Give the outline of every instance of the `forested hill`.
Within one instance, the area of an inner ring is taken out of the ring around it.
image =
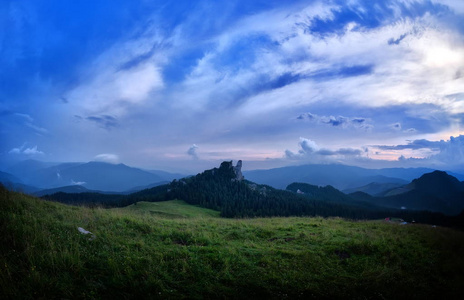
[[[384,218],[388,216],[394,216],[409,220],[415,220],[419,222],[441,224],[449,223],[449,219],[443,215],[438,213],[411,211],[381,208],[370,203],[356,200],[332,187],[318,187],[305,184],[291,184],[287,190],[279,190],[266,185],[259,185],[243,179],[240,169],[241,163],[235,168],[231,161],[222,163],[220,167],[205,171],[195,176],[174,181],[168,185],[142,191],[132,195],[134,201],[141,198],[145,201],[161,201],[175,198],[184,200],[188,203],[220,211],[222,217],[254,217],[277,216],[335,216],[354,219],[373,219]],[[297,189],[301,189],[299,194]]]
[[[289,186],[289,190],[280,190],[264,185],[259,185],[244,179],[241,172],[241,161],[235,167],[231,161],[221,163],[219,168],[208,170],[194,176],[172,181],[171,183],[124,196],[119,195],[112,200],[111,195],[102,196],[103,203],[107,206],[125,206],[140,201],[162,201],[174,199],[181,199],[192,205],[196,205],[220,211],[222,217],[257,217],[280,216],[335,216],[353,219],[375,219],[393,216],[425,223],[442,224],[449,224],[451,219],[439,213],[412,211],[404,211],[396,209],[383,208],[354,199],[344,194],[332,187],[321,188],[305,184],[294,184]],[[62,193],[45,197],[47,199],[69,203],[73,202],[73,194],[66,194]],[[98,195],[94,194],[88,194],[94,204],[99,204],[95,200]],[[85,198],[86,194],[78,194],[80,204]],[[297,193],[297,189],[301,189],[307,193]],[[295,192],[290,190],[296,188]]]

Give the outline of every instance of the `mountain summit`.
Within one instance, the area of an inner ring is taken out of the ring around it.
[[[421,192],[441,198],[447,198],[455,196],[457,194],[462,194],[464,191],[464,183],[459,181],[458,179],[450,175],[443,171],[436,171],[422,175],[420,178],[413,180],[409,186],[410,188],[421,191]]]
[[[396,188],[389,192],[389,196],[375,198],[376,204],[389,207],[420,210],[427,210],[441,212],[446,214],[455,215],[461,212],[464,208],[464,183],[443,171],[435,171],[423,175],[419,178],[415,179],[410,183],[400,188]]]

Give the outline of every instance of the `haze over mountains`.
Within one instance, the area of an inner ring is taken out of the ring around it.
[[[34,160],[25,160],[9,167],[4,172],[0,172],[0,181],[11,185],[23,191],[31,193],[46,189],[55,189],[63,187],[68,187],[64,191],[72,192],[87,191],[122,192],[132,192],[148,188],[187,176],[189,174],[176,174],[158,170],[146,170],[130,167],[124,164],[112,164],[103,162],[73,163],[53,163]],[[371,169],[335,164],[315,164],[311,165],[294,166],[265,170],[243,171],[245,179],[261,184],[265,184],[280,189],[285,189],[290,183],[297,182],[306,183],[318,186],[325,186],[330,185],[346,193],[361,191],[374,196],[383,196],[387,191],[389,196],[409,190],[400,190],[414,179],[418,178],[424,174],[433,172],[435,169],[423,168],[397,168]],[[464,175],[447,172],[459,180],[464,180]],[[84,188],[72,188],[72,186],[81,186]]]
[[[250,183],[246,188],[260,192],[253,196],[260,204],[248,204],[265,216],[267,211],[263,211],[255,205],[288,199],[289,195],[278,191],[286,190],[302,194],[312,201],[338,203],[363,210],[370,210],[380,207],[392,209],[427,210],[452,215],[459,214],[464,208],[464,190],[463,175],[423,168],[413,168],[367,169],[349,166],[331,164],[333,165],[307,165],[266,170],[259,170],[244,172],[245,180]],[[190,197],[189,202],[202,204],[205,199],[219,199],[228,195],[235,199],[241,195],[246,198],[251,197],[248,193],[243,194],[243,187],[234,192],[223,186],[218,185],[214,176],[202,177],[202,192],[197,191],[197,185],[188,187],[188,192],[180,185],[172,180],[189,177],[184,175],[155,170],[149,171],[131,167],[123,164],[113,164],[101,162],[75,163],[50,163],[33,160],[26,160],[10,167],[4,172],[0,172],[0,181],[10,188],[23,191],[40,197],[52,194],[51,198],[69,203],[84,204],[91,198],[101,198],[105,205],[120,205],[141,201],[158,201],[172,197]],[[166,190],[176,190],[183,191],[176,194],[166,192]],[[209,188],[216,191],[212,194],[203,194]],[[222,206],[209,203],[207,207],[212,208]],[[100,200],[92,200],[88,203],[98,204]],[[204,174],[213,174],[218,171],[210,170]],[[246,213],[254,215],[256,211],[250,210]],[[199,199],[192,199],[193,194],[198,195]],[[234,200],[226,205],[236,205]],[[127,194],[126,198],[115,194]],[[271,205],[277,214],[279,210]],[[237,168],[241,170],[241,161]],[[225,215],[232,215],[229,210]],[[291,214],[298,212],[295,208]],[[299,197],[294,201],[302,201]]]
[[[266,170],[257,170],[244,172],[244,176],[249,180],[259,183],[264,184],[283,189],[292,182],[303,182],[321,186],[330,185],[340,190],[353,189],[373,183],[405,184],[427,173],[435,171],[435,169],[425,168],[394,168],[372,169],[336,164],[314,164],[310,165],[306,165],[278,168]],[[460,180],[464,180],[464,175],[448,172],[448,174],[452,175]]]
[[[441,212],[446,214],[453,215],[459,214],[464,208],[464,182],[461,182],[456,178],[442,171],[435,171],[423,175],[419,178],[404,186],[390,190],[384,197],[371,197],[365,194],[355,193],[349,195],[356,199],[372,203],[386,207],[419,210],[425,210]]]
[[[75,163],[59,163],[55,164],[32,160],[27,160],[19,163],[8,168],[4,176],[5,180],[11,182],[28,186],[31,190],[38,189],[49,189],[76,185],[80,185],[90,190],[95,190],[113,192],[123,192],[135,189],[143,189],[154,185],[168,182],[174,179],[183,177],[186,175],[175,174],[157,170],[149,171],[131,167],[123,164],[113,164],[101,162]]]

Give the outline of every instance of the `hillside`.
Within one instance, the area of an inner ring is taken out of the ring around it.
[[[372,196],[382,196],[387,193],[394,189],[397,189],[405,185],[403,184],[405,183],[384,183],[372,182],[368,184],[360,187],[352,188],[343,190],[344,194],[349,194],[357,192],[363,192],[368,194]]]
[[[338,190],[331,186],[327,186],[323,187],[313,185],[305,183],[293,183],[287,186],[286,190],[299,194],[307,198],[316,200],[321,201],[337,203],[341,203],[347,205],[361,208],[380,209],[380,207],[375,205],[372,201],[363,201],[354,198]]]
[[[435,171],[423,175],[419,178],[404,186],[390,190],[384,197],[367,197],[361,193],[356,193],[350,194],[351,197],[362,201],[367,201],[381,206],[395,208],[401,208],[404,210],[426,210],[444,213],[450,215],[456,215],[460,213],[464,210],[464,183],[443,171]]]
[[[27,185],[23,183],[20,179],[13,175],[9,173],[0,171],[0,183],[2,184],[9,189],[14,191],[18,191],[22,192],[31,193],[38,191],[39,189],[32,186]]]
[[[240,160],[235,167],[230,160],[221,164],[219,168],[208,170],[191,177],[175,180],[168,184],[158,186],[140,191],[127,195],[112,195],[96,193],[79,193],[71,194],[61,192],[43,197],[44,199],[56,201],[68,204],[78,205],[112,207],[124,207],[141,201],[150,202],[157,202],[180,198],[190,204],[219,211],[222,217],[235,218],[253,217],[298,216],[320,216],[325,217],[334,216],[355,219],[376,219],[395,216],[410,221],[414,220],[422,223],[458,226],[455,219],[447,217],[441,213],[410,210],[402,210],[398,207],[393,207],[370,198],[362,199],[347,195],[332,187],[328,186],[323,188],[302,183],[295,183],[289,186],[289,190],[279,190],[265,185],[261,185],[245,180],[241,173],[241,165]],[[298,187],[307,193],[297,193]]]
[[[118,194],[114,192],[107,192],[94,190],[90,190],[81,185],[69,185],[71,186],[66,186],[55,188],[42,190],[32,193],[33,196],[42,197],[46,195],[49,195],[59,193],[77,194],[82,193],[87,193]]]
[[[121,209],[93,209],[48,202],[0,189],[0,293],[5,299],[32,298],[153,298],[176,299],[220,298],[235,299],[263,298],[372,299],[394,298],[427,299],[433,298],[456,299],[463,293],[464,233],[450,229],[421,225],[400,225],[383,221],[349,222],[341,219],[305,218],[222,219],[201,208],[184,209],[182,202],[142,203]],[[80,234],[78,226],[88,230],[93,236]]]

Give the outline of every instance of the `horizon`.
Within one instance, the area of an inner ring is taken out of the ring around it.
[[[25,163],[29,161],[50,164],[49,168],[63,164],[82,164],[97,163],[115,165],[122,165],[127,167],[149,172],[152,171],[158,171],[181,175],[190,176],[204,172],[220,166],[222,162],[232,162],[232,164],[237,164],[238,160],[230,160],[218,161],[216,165],[213,165],[214,162],[210,162],[211,166],[205,169],[189,173],[188,171],[181,169],[174,169],[170,170],[158,168],[148,168],[141,166],[132,165],[121,162],[111,162],[94,160],[88,161],[63,161],[59,162],[57,161],[43,161],[30,158],[2,166],[4,167],[0,171],[8,173],[8,169],[22,163]],[[247,167],[247,161],[242,161],[242,172],[257,171],[263,171],[272,170],[290,167],[323,166],[336,166],[351,167],[371,170],[392,169],[428,169],[432,172],[441,171],[453,176],[458,175],[464,177],[464,172],[442,169],[430,167],[399,167],[391,166],[374,168],[364,167],[353,165],[343,164],[338,162],[314,163],[308,163],[293,165],[286,165],[281,167],[263,168],[253,168]],[[80,184],[71,184],[75,186]]]
[[[139,1],[61,2],[5,1],[0,5],[3,28],[9,28],[0,37],[0,168],[27,159],[52,162],[83,162],[98,161],[172,172],[183,170],[193,173],[216,167],[223,161],[245,161],[244,170],[264,169],[311,164],[340,164],[372,169],[421,167],[464,173],[464,3],[450,0],[328,1],[223,1]]]

